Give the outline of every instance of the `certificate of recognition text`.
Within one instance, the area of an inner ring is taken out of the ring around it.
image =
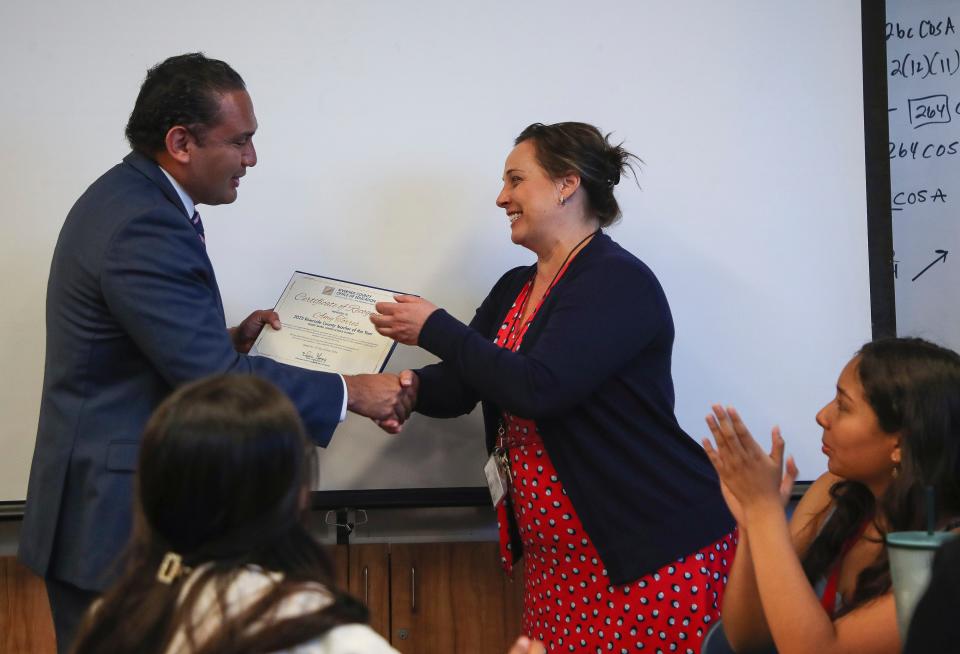
[[[394,291],[298,272],[294,273],[275,307],[283,327],[278,331],[265,325],[249,354],[267,357],[302,368],[346,374],[376,373],[382,371],[395,345],[394,341],[377,333],[369,319],[369,315],[375,312],[375,303],[382,301],[393,301]]]

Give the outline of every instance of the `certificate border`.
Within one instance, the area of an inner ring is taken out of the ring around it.
[[[374,286],[367,284],[321,275],[300,270],[294,270],[280,295],[274,303],[273,308],[275,310],[294,277],[298,274],[315,278],[326,279],[334,281],[396,294],[410,295],[416,297],[421,297],[418,295],[397,291],[392,289]],[[396,340],[391,339],[392,344],[387,353],[384,362],[380,368],[375,374],[380,374],[384,371],[398,344]],[[339,373],[334,371],[313,371],[316,372],[325,372],[329,374],[335,374],[343,376],[343,373]],[[259,334],[256,342],[255,340],[254,348],[259,340]],[[293,364],[283,363],[286,365],[295,365]],[[257,356],[266,356],[257,354]]]
[[[416,297],[421,297],[417,295],[382,287],[379,287],[367,284],[355,282],[348,280],[335,278],[299,270],[295,270],[290,279],[292,280],[293,275],[300,273],[299,274],[326,279],[331,279],[329,280],[365,287],[396,294],[409,295]]]

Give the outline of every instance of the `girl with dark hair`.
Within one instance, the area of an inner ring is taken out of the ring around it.
[[[700,446],[683,431],[675,416],[671,363],[674,329],[667,298],[651,269],[601,231],[621,217],[613,189],[637,159],[590,124],[531,124],[518,136],[504,166],[503,187],[495,203],[507,214],[511,240],[535,253],[537,263],[508,271],[495,285],[468,327],[422,298],[398,295],[396,303],[379,303],[372,319],[380,332],[406,344],[417,344],[439,357],[443,363],[401,374],[401,382],[418,390],[415,410],[435,418],[466,414],[482,401],[488,450],[493,454],[487,469],[497,507],[503,565],[508,571],[522,555],[525,573],[524,631],[544,641],[551,652],[602,652],[641,649],[695,653],[709,624],[719,616],[719,602],[735,542],[734,523],[724,504],[717,478]]]
[[[128,546],[126,571],[88,613],[75,643],[74,654],[250,654],[293,650],[300,654],[396,654],[396,650],[366,625],[368,611],[357,601],[333,588],[331,563],[303,524],[315,463],[315,448],[308,442],[299,415],[289,399],[272,384],[257,377],[221,375],[182,386],[157,408],[147,425],[142,442],[137,476],[134,534]],[[521,637],[507,654],[545,654],[541,643]]]
[[[297,410],[275,386],[254,376],[217,376],[181,387],[159,406],[147,425],[141,447],[137,477],[134,534],[128,547],[126,571],[88,614],[76,641],[74,653],[157,653],[272,652],[295,648],[300,652],[364,652],[388,654],[396,651],[366,625],[367,611],[357,601],[333,589],[331,564],[302,522],[316,450],[308,444]]]
[[[773,429],[771,454],[763,453],[734,409],[715,406],[707,421],[717,447],[706,440],[704,446],[721,479],[724,496],[740,527],[740,540],[723,605],[723,628],[735,651],[763,651],[773,643],[780,654],[797,652],[879,654],[901,651],[884,536],[890,532],[925,528],[924,489],[932,486],[937,500],[939,529],[956,529],[960,515],[960,355],[921,339],[903,338],[870,342],[844,367],[837,384],[835,398],[817,413],[829,470],[810,486],[788,522],[783,509],[798,471],[789,458],[784,469],[784,442],[777,427]]]

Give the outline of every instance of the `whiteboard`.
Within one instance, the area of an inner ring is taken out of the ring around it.
[[[60,1],[0,4],[0,79],[2,83],[0,189],[6,200],[0,274],[4,280],[6,359],[0,390],[0,500],[23,500],[35,434],[44,354],[44,293],[50,257],[63,218],[88,184],[127,153],[122,130],[147,67],[172,54],[197,50],[227,61],[245,77],[259,120],[258,165],[244,178],[236,204],[203,208],[209,250],[232,325],[254,309],[272,306],[294,269],[419,293],[467,321],[502,271],[534,260],[532,254],[510,243],[507,217],[495,205],[503,163],[516,134],[533,121],[580,120],[596,124],[644,160],[638,185],[624,179],[617,191],[626,217],[608,233],[656,271],[670,301],[676,326],[674,367],[679,421],[696,438],[706,434],[702,419],[713,401],[736,404],[762,440],[779,424],[806,480],[825,469],[814,414],[829,398],[842,365],[871,334],[868,269],[860,3],[847,0],[692,2],[549,1],[468,3],[305,0],[270,3],[248,0],[231,3]],[[483,486],[481,423],[477,413],[446,422],[415,415],[402,435],[390,436],[351,415],[321,457],[320,488],[332,490]],[[433,362],[431,355],[401,345],[387,368],[396,371]]]
[[[928,0],[920,4],[903,0],[888,0],[886,30],[890,140],[889,147],[893,225],[897,334],[923,337],[960,350],[960,270],[955,259],[960,253],[960,224],[956,209],[960,202],[960,136],[957,131],[960,113],[960,2],[956,0]]]

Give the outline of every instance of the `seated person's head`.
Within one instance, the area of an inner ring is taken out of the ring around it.
[[[939,529],[952,527],[960,516],[960,357],[955,352],[918,338],[898,338],[874,341],[865,345],[843,370],[838,381],[836,397],[817,414],[817,421],[823,428],[823,443],[830,472],[842,478],[831,489],[834,513],[806,553],[803,564],[811,583],[823,576],[836,561],[841,544],[856,534],[866,520],[874,523],[880,533],[926,529],[925,487],[934,488]],[[892,588],[886,551],[882,549],[878,558],[859,573],[855,592],[840,614],[848,612]]]
[[[274,385],[252,376],[217,376],[183,386],[162,403],[151,417],[143,437],[135,486],[134,532],[126,554],[125,572],[91,612],[78,635],[76,652],[165,652],[176,632],[192,638],[197,614],[206,612],[203,595],[214,587],[219,614],[234,617],[215,621],[219,631],[203,634],[198,652],[241,651],[276,651],[316,638],[338,624],[366,622],[366,609],[332,588],[330,561],[302,523],[315,463],[315,450],[307,441],[301,421],[291,402]],[[241,576],[252,572],[273,579],[250,606],[228,607],[228,589]],[[281,602],[306,590],[322,597],[316,609],[280,622],[270,619]],[[266,626],[251,632],[252,624]]]
[[[935,488],[941,509],[949,513],[960,510],[960,359],[955,352],[920,339],[900,338],[874,341],[865,345],[844,370],[839,386],[843,387],[846,377],[853,394],[860,393],[867,411],[872,412],[869,420],[858,421],[855,403],[847,406],[842,395],[817,416],[825,427],[824,440],[828,450],[830,471],[842,477],[884,490],[876,495],[881,499],[881,510],[894,529],[918,529],[923,526],[924,488],[928,484]],[[843,429],[842,425],[854,425],[858,429]]]
[[[183,565],[194,566],[204,563],[225,567],[251,562],[272,568],[282,563],[271,559],[307,536],[300,524],[315,461],[315,450],[308,444],[300,418],[291,402],[270,383],[252,376],[219,376],[182,387],[159,406],[146,427],[140,453],[140,465],[136,483],[135,544],[143,548],[142,555],[159,564],[168,551],[183,557]]]

